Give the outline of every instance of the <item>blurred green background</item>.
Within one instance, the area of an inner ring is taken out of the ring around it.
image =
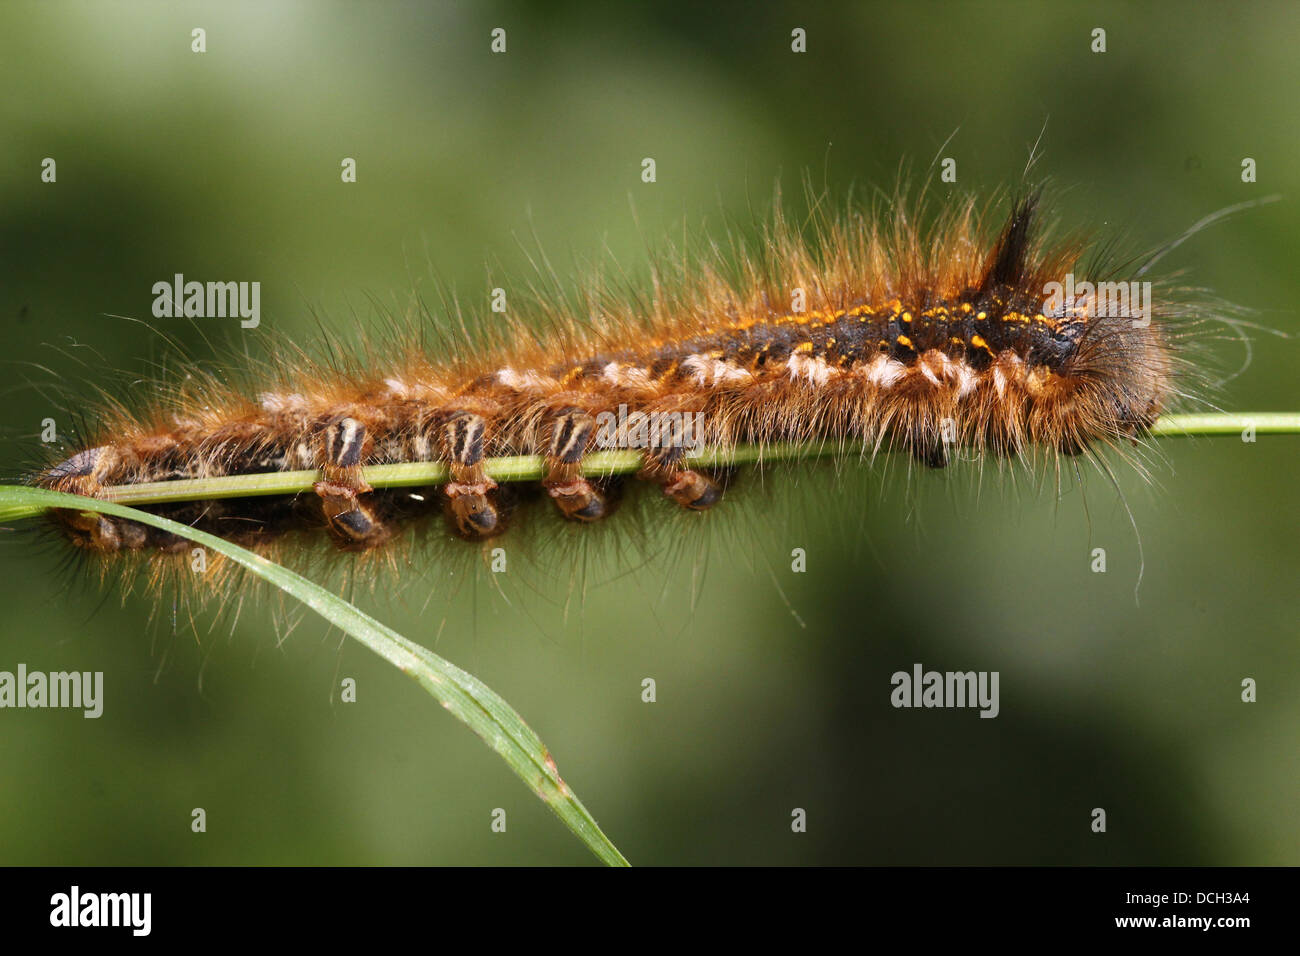
[[[718,236],[808,169],[835,194],[893,182],[903,158],[922,174],[947,138],[962,190],[1014,186],[1045,123],[1040,174],[1062,186],[1061,214],[1155,247],[1214,209],[1274,192],[1286,197],[1199,235],[1165,260],[1274,329],[1296,333],[1300,7],[1293,4],[868,4],[608,5],[42,2],[0,6],[0,316],[6,337],[3,461],[12,471],[55,406],[38,384],[96,382],[113,368],[145,373],[158,337],[111,314],[150,318],[152,283],[171,276],[262,281],[262,327],[309,340],[318,314],[337,329],[364,326],[441,277],[482,315],[488,262],[519,276],[533,231],[560,271],[609,251],[635,274],[664,233]],[[363,607],[487,681],[532,723],[603,828],[634,863],[1287,864],[1299,863],[1300,659],[1296,639],[1296,437],[1164,441],[1153,487],[1120,470],[1147,559],[1139,600],[1137,542],[1114,489],[1096,476],[1056,501],[1048,485],[960,467],[908,479],[907,467],[813,471],[723,507],[692,533],[666,518],[633,553],[595,549],[570,600],[569,551],[520,560],[495,581],[454,561]],[[591,857],[491,752],[408,681],[312,618],[281,640],[268,602],[173,633],[169,608],[70,578],[58,549],[0,536],[1,669],[104,671],[107,703],[99,721],[64,711],[0,710],[0,863],[587,864]],[[892,709],[889,676],[913,665],[1001,672],[1001,715]],[[1297,340],[1258,335],[1254,364],[1225,390],[1226,409],[1297,409]],[[212,319],[211,338],[257,351],[258,334]],[[201,355],[209,348],[190,325],[158,323]],[[358,680],[358,703],[337,702],[342,677]],[[1108,573],[1089,572],[1091,548],[1107,548]],[[489,53],[491,28],[507,29],[507,54]],[[342,157],[358,160],[358,183],[340,183]],[[1216,346],[1225,367],[1241,363],[1240,344]],[[1239,702],[1242,678],[1258,680],[1258,703]],[[208,833],[190,833],[191,808],[206,808]],[[808,572],[790,573],[791,548],[807,549]],[[790,52],[792,28],[807,29],[808,53]],[[1107,53],[1089,52],[1093,27],[1107,29]],[[58,183],[40,182],[42,158],[56,158]],[[658,182],[640,183],[644,156],[657,159]],[[1245,156],[1258,161],[1258,184],[1240,182]],[[1090,832],[1092,808],[1107,809],[1108,832]],[[657,680],[658,702],[641,703],[642,678]],[[790,832],[794,807],[807,810],[808,833]],[[190,52],[192,28],[206,29],[207,53]],[[507,810],[507,833],[489,829],[496,807]]]

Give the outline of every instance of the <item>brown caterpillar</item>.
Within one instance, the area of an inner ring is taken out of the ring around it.
[[[1036,446],[1067,457],[1136,440],[1177,395],[1183,362],[1171,327],[1190,308],[1169,300],[1143,315],[1126,299],[1117,310],[1089,290],[1050,302],[1047,290],[1075,269],[1085,246],[1078,239],[1048,244],[1038,226],[1040,200],[1033,195],[1018,201],[996,231],[972,198],[949,207],[930,228],[920,228],[901,198],[884,215],[853,209],[838,217],[821,216],[806,236],[776,213],[757,255],[746,255],[729,271],[721,252],[657,275],[650,297],[592,290],[580,307],[538,303],[532,316],[505,323],[493,343],[470,354],[435,354],[409,344],[386,344],[342,370],[294,354],[261,386],[249,391],[200,375],[137,412],[106,408],[76,452],[43,468],[33,480],[43,487],[95,496],[104,486],[273,471],[319,469],[314,495],[200,501],[149,509],[257,549],[292,530],[319,526],[345,551],[379,548],[409,519],[441,509],[454,535],[475,541],[505,532],[519,495],[485,474],[486,457],[541,454],[547,465],[541,487],[566,519],[597,522],[614,511],[619,481],[589,477],[582,466],[610,418],[697,422],[696,440],[710,447],[781,441],[827,441],[851,456],[901,450],[930,466],[943,467],[955,447],[997,457],[1025,455]],[[683,434],[646,447],[638,478],[657,484],[674,506],[694,511],[712,509],[723,498],[720,477],[687,466]],[[92,553],[184,551],[188,543],[142,524],[63,510],[54,519],[72,543]],[[448,463],[451,481],[425,493],[371,489],[362,471],[367,465],[434,460]]]

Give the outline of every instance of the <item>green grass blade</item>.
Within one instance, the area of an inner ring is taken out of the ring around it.
[[[1256,434],[1300,434],[1300,412],[1240,412],[1172,415],[1159,418],[1150,430],[1152,435],[1167,437],[1180,437],[1202,435],[1240,435],[1249,427],[1254,427]]]
[[[564,783],[545,745],[507,702],[478,679],[379,622],[337,596],[292,571],[222,539],[171,520],[108,502],[28,487],[0,486],[0,522],[34,515],[53,507],[105,513],[160,528],[223,554],[294,597],[410,677],[493,748],[534,793],[538,795],[600,860],[610,865],[627,865],[627,861],[601,830],[574,792]]]
[[[320,476],[319,471],[305,470],[131,484],[102,489],[108,500],[133,505],[255,496],[296,494],[309,491]],[[1249,425],[1259,434],[1300,434],[1300,412],[1242,412],[1164,416],[1151,427],[1150,434],[1157,437],[1184,437],[1240,434]],[[687,463],[708,468],[830,456],[843,453],[845,447],[836,441],[801,443],[742,444],[726,450],[707,448],[687,455]],[[368,466],[363,470],[366,481],[374,488],[410,487],[440,485],[450,479],[446,465],[437,461]],[[545,460],[537,455],[497,457],[483,460],[488,475],[498,482],[540,481],[545,471]],[[591,453],[582,459],[584,475],[603,476],[633,473],[645,464],[639,450],[608,450]],[[0,511],[0,520],[11,520],[40,512],[38,507],[24,511]]]

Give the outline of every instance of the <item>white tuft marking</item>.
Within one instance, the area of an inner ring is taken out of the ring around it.
[[[931,350],[922,358],[921,371],[933,384],[938,385],[945,382],[955,386],[957,399],[963,398],[976,388],[978,380],[976,373],[963,361],[953,359],[941,351]]]
[[[266,392],[259,395],[259,399],[263,410],[273,414],[294,413],[300,413],[307,410],[307,402],[305,396],[299,393],[284,393]]]
[[[518,390],[533,390],[553,388],[559,383],[553,378],[534,371],[527,370],[521,373],[509,367],[497,370],[496,377],[498,382],[506,387]]]
[[[978,381],[978,377],[974,370],[963,361],[950,362],[950,373],[957,383],[957,398],[964,398],[976,388]]]
[[[832,376],[839,374],[839,370],[829,365],[822,356],[810,356],[797,352],[791,354],[787,362],[791,378],[795,380],[802,378],[817,386],[824,386]]]
[[[751,382],[754,377],[746,370],[723,360],[697,354],[687,357],[682,364],[683,370],[692,373],[696,384],[703,387],[734,383],[739,384]]]
[[[609,362],[602,370],[602,378],[612,386],[627,388],[648,388],[652,386],[652,382],[646,369],[634,366],[623,366],[615,362]]]
[[[865,371],[865,377],[869,383],[879,388],[888,388],[894,385],[906,375],[907,371],[906,366],[901,362],[881,354],[875,357]]]
[[[1000,398],[1004,397],[1007,385],[1013,376],[1022,382],[1024,376],[1023,361],[1020,357],[1005,350],[998,358],[992,369],[992,376],[997,393]]]
[[[384,379],[384,383],[389,392],[389,397],[400,400],[408,400],[411,396],[411,391],[408,385],[400,379],[392,378]]]

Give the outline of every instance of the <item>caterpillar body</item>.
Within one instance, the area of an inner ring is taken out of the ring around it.
[[[591,294],[581,310],[550,304],[539,309],[544,326],[517,318],[489,347],[433,353],[417,346],[383,346],[379,355],[336,369],[298,355],[259,387],[245,391],[215,376],[192,375],[185,386],[150,394],[142,410],[105,409],[80,445],[44,465],[32,479],[42,487],[94,496],[108,486],[275,471],[318,469],[315,493],[153,505],[149,509],[250,547],[266,547],[292,529],[319,528],[343,551],[372,551],[414,517],[441,510],[453,535],[470,541],[492,538],[509,528],[519,495],[486,474],[485,459],[507,455],[544,456],[543,494],[572,522],[597,522],[614,512],[621,481],[585,473],[583,457],[599,445],[611,419],[692,421],[694,435],[675,427],[645,448],[638,478],[661,486],[667,506],[703,512],[722,500],[723,476],[689,466],[687,440],[717,448],[782,441],[824,441],[853,456],[901,450],[930,466],[944,466],[954,447],[1003,458],[1037,448],[1068,457],[1136,440],[1179,393],[1180,355],[1172,324],[1183,309],[1171,298],[1143,322],[1132,307],[1109,311],[1084,294],[1045,305],[1045,289],[1075,267],[1086,247],[1076,240],[1048,243],[1039,224],[1039,199],[1032,195],[1015,202],[999,229],[972,198],[952,205],[929,228],[915,226],[914,210],[898,199],[883,213],[857,210],[819,219],[810,236],[788,224],[778,210],[758,252],[728,269],[720,253],[698,259],[645,296]],[[187,542],[139,523],[62,509],[52,518],[70,542],[91,553],[184,551]],[[446,462],[450,481],[424,493],[370,487],[364,469],[377,463]]]

